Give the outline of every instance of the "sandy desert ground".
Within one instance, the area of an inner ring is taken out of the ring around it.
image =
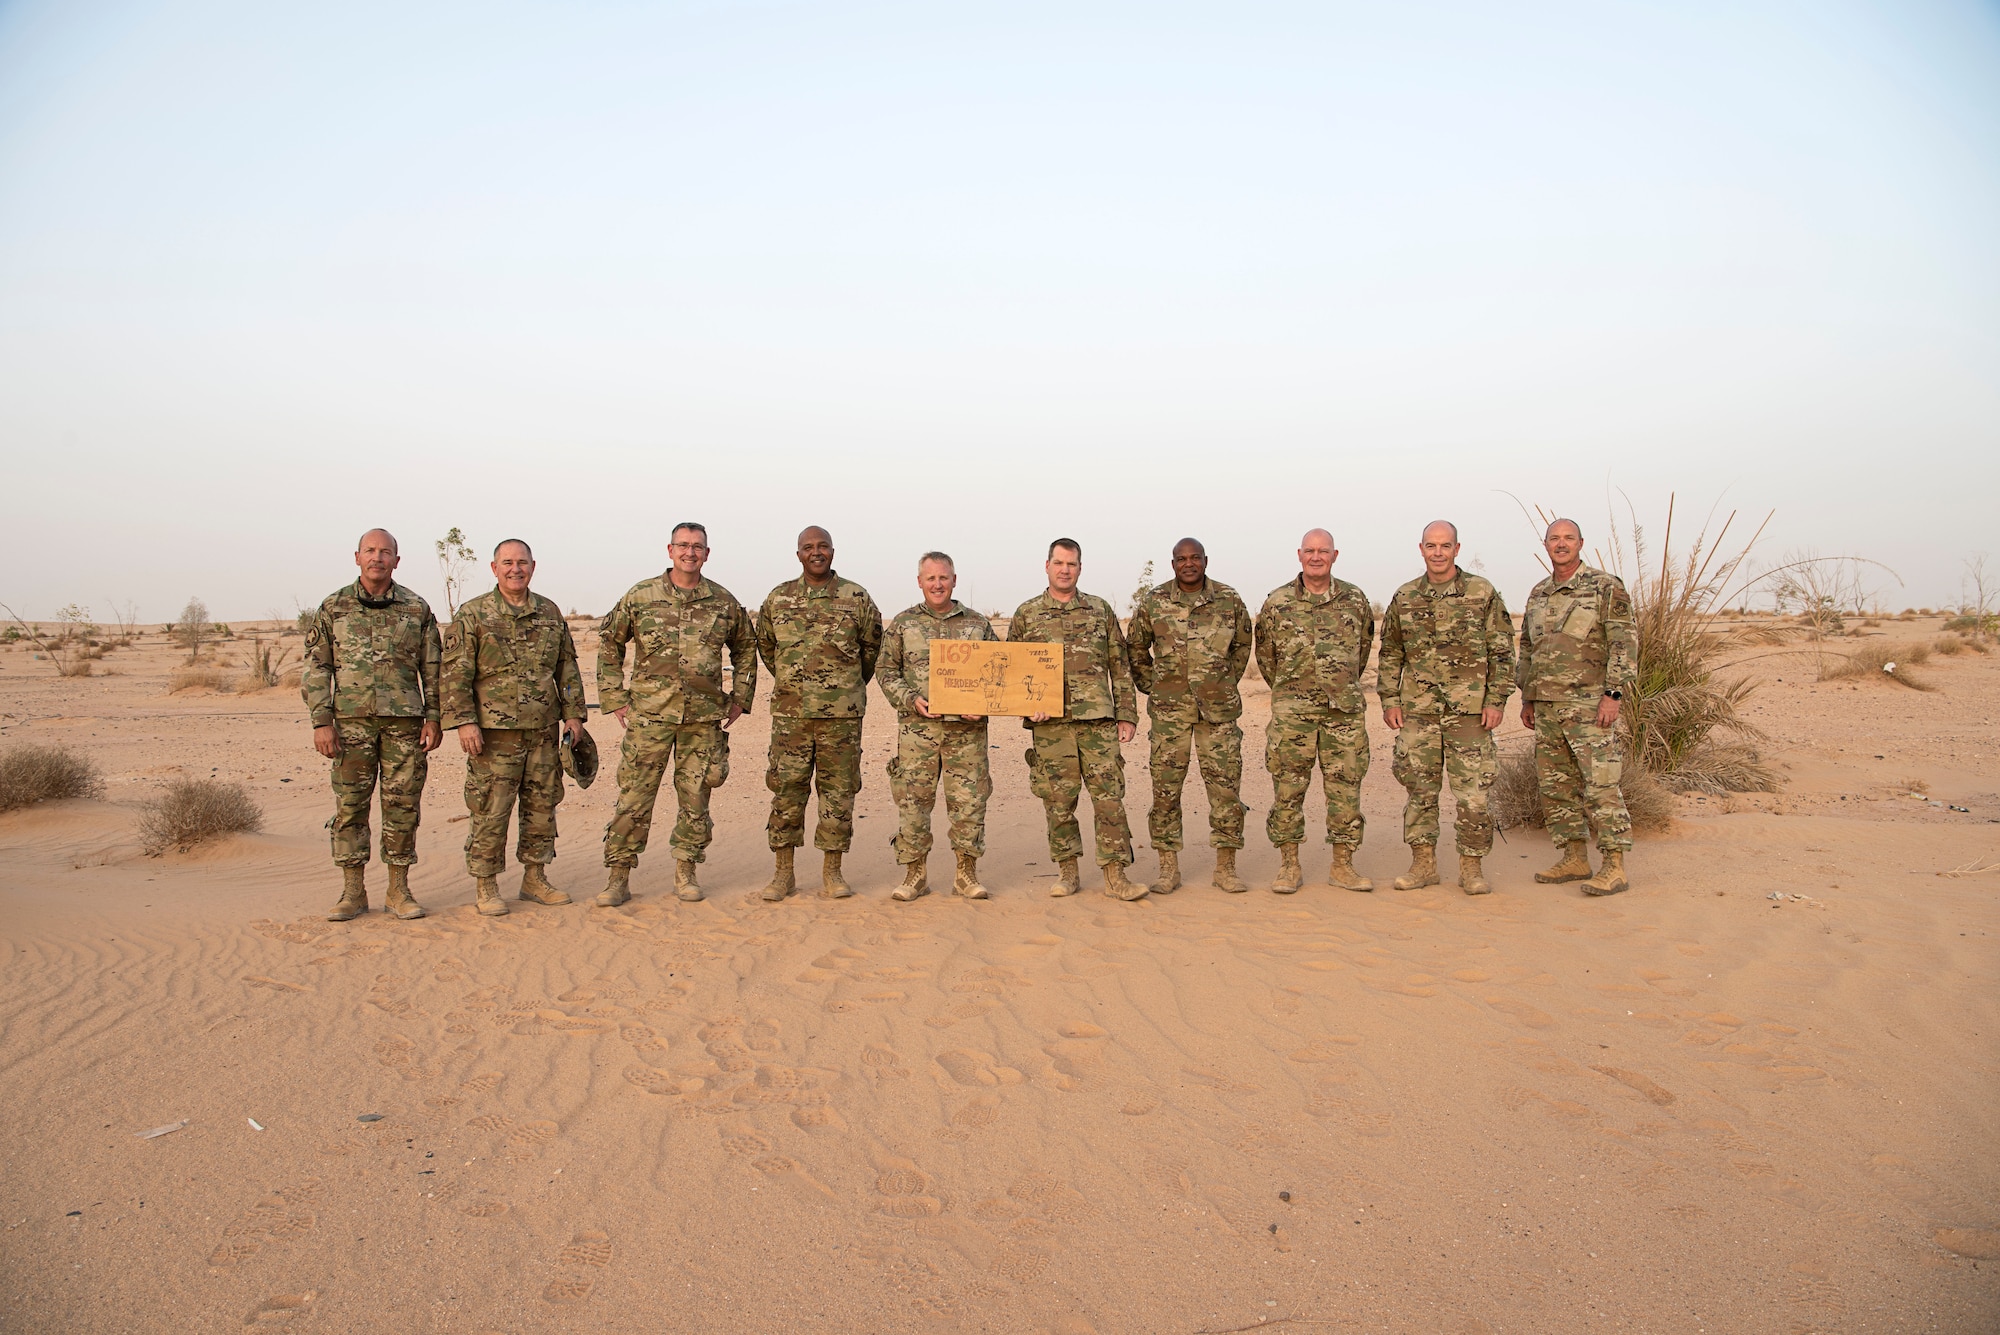
[[[2000,858],[2000,656],[1933,661],[1929,695],[1884,682],[1808,684],[1803,664],[1776,658],[1753,707],[1789,780],[1781,795],[1684,801],[1675,828],[1639,843],[1633,893],[1601,901],[1530,881],[1550,846],[1518,830],[1491,861],[1498,892],[1219,894],[1196,847],[1180,894],[1124,905],[1094,893],[1058,902],[1015,725],[996,724],[987,901],[891,902],[890,712],[875,700],[852,900],[763,903],[762,707],[739,726],[702,905],[675,902],[663,829],[624,909],[519,907],[505,920],[477,918],[460,858],[463,762],[450,739],[433,764],[415,886],[430,918],[324,923],[337,889],[321,829],[331,798],[295,691],[168,693],[174,653],[156,634],[98,665],[118,675],[60,680],[22,649],[0,653],[0,743],[67,743],[100,762],[109,793],[0,815],[2,1331],[37,1332],[989,1331],[994,1332],[1989,1332],[2000,1328],[2000,872],[1940,875]],[[144,858],[133,831],[142,801],[181,773],[241,780],[267,808],[268,828],[191,855]],[[555,880],[583,901],[600,886],[599,835],[613,799],[609,778],[566,802]],[[1380,720],[1361,866],[1385,884],[1405,859]],[[1252,764],[1250,875],[1268,879],[1277,861],[1260,834],[1270,784]],[[1127,753],[1135,817],[1148,795],[1141,743]],[[1266,698],[1252,697],[1246,752],[1259,757]],[[1190,785],[1190,830],[1206,830],[1203,797]]]

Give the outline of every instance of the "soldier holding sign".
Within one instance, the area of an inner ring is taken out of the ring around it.
[[[1080,543],[1064,537],[1051,544],[1045,566],[1049,589],[1019,606],[1009,626],[1008,641],[1061,643],[1064,647],[1062,698],[1045,702],[1054,707],[1028,715],[1033,742],[1027,753],[1033,792],[1044,801],[1051,857],[1061,868],[1053,896],[1071,895],[1079,890],[1078,862],[1083,847],[1075,812],[1081,793],[1088,790],[1093,806],[1097,859],[1104,873],[1105,893],[1129,902],[1146,896],[1149,887],[1128,881],[1123,871],[1134,857],[1125,806],[1122,745],[1136,735],[1136,700],[1123,631],[1109,602],[1077,590],[1081,569]]]
[[[877,677],[885,696],[899,714],[898,749],[889,763],[890,785],[900,814],[896,840],[897,861],[905,867],[904,881],[891,896],[904,902],[929,894],[926,863],[933,845],[931,814],[942,782],[956,864],[953,893],[972,899],[989,898],[977,875],[977,859],[983,855],[986,804],[992,789],[988,757],[988,721],[983,714],[942,715],[931,708],[932,641],[994,641],[998,638],[987,618],[955,600],[956,569],[950,556],[933,550],[920,558],[917,577],[923,600],[898,614],[888,627],[877,664]]]

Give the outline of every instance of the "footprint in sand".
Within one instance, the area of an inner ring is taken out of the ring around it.
[[[457,1203],[456,1208],[460,1213],[472,1218],[493,1218],[508,1212],[510,1204],[504,1200],[488,1195],[482,1191]]]
[[[1042,1050],[1050,1060],[1051,1071],[1050,1080],[1057,1088],[1068,1091],[1085,1089],[1102,1074],[1103,1057],[1100,1046],[1089,1039],[1064,1039],[1045,1044]]]
[[[1510,997],[1486,997],[1484,1002],[1492,1008],[1509,1016],[1522,1025],[1531,1028],[1548,1028],[1555,1024],[1554,1018],[1531,1004]]]
[[[809,1132],[845,1132],[848,1128],[844,1120],[832,1106],[823,1104],[796,1107],[790,1115],[792,1122],[800,1128]]]
[[[509,1143],[524,1146],[542,1143],[554,1138],[559,1132],[559,1125],[553,1121],[541,1120],[525,1122],[508,1137]]]
[[[484,1133],[496,1132],[506,1130],[513,1125],[513,1119],[502,1114],[493,1113],[480,1115],[469,1120],[465,1125],[468,1130]]]
[[[1847,1306],[1839,1288],[1824,1271],[1806,1263],[1795,1263],[1789,1267],[1796,1279],[1790,1298],[1806,1321],[1793,1329],[1800,1335],[1824,1331],[1829,1332],[1844,1328]]]
[[[939,1053],[934,1060],[955,1083],[966,1086],[987,1086],[1022,1083],[1022,1073],[1010,1067],[997,1066],[991,1056],[977,1051],[957,1049]]]
[[[1183,1066],[1180,1073],[1194,1083],[1221,1093],[1257,1093],[1258,1086],[1238,1081],[1224,1073],[1210,1068]]]
[[[317,1291],[310,1290],[302,1293],[274,1295],[260,1303],[245,1316],[243,1325],[253,1328],[283,1325],[310,1309],[318,1295]]]
[[[675,1095],[681,1092],[679,1081],[667,1072],[652,1067],[635,1065],[626,1067],[621,1074],[623,1079],[650,1094],[659,1095]]]
[[[579,1230],[558,1253],[555,1263],[562,1271],[548,1282],[542,1294],[544,1300],[554,1305],[577,1305],[587,1300],[598,1278],[593,1272],[608,1267],[613,1259],[613,1246],[608,1234],[595,1230]]]
[[[991,1263],[991,1273],[1017,1283],[1027,1283],[1037,1278],[1050,1264],[1051,1253],[1043,1248],[1009,1245],[1000,1246]]]
[[[499,1086],[505,1078],[501,1073],[485,1073],[462,1082],[460,1088],[474,1094],[488,1093]]]
[[[1137,1117],[1147,1115],[1157,1110],[1160,1105],[1159,1100],[1147,1094],[1139,1093],[1130,1097],[1120,1108],[1121,1114]]]
[[[943,1212],[944,1204],[941,1194],[936,1192],[934,1180],[910,1161],[889,1156],[880,1156],[877,1160],[878,1174],[874,1186],[881,1199],[877,1204],[877,1212],[895,1217],[915,1219],[937,1216]]]
[[[911,1072],[903,1063],[899,1054],[887,1047],[871,1043],[864,1046],[861,1055],[861,1063],[871,1076],[878,1079],[898,1079],[910,1077]]]
[[[231,1268],[260,1253],[268,1244],[309,1233],[316,1227],[317,1217],[308,1209],[317,1199],[322,1189],[320,1179],[309,1179],[298,1187],[279,1189],[237,1215],[223,1229],[223,1238],[209,1258],[209,1264],[221,1268]]]
[[[797,1161],[788,1156],[772,1154],[758,1157],[750,1161],[750,1166],[766,1176],[811,1190],[829,1199],[838,1199],[838,1194],[814,1177]]]
[[[301,993],[316,990],[308,986],[283,981],[260,975],[250,975],[242,980],[247,986],[284,993]]]
[[[752,1129],[745,1127],[718,1127],[722,1150],[733,1157],[745,1158],[770,1153],[774,1147],[772,1142],[766,1137]]]
[[[1067,1183],[1045,1172],[1029,1171],[1007,1189],[1010,1197],[1029,1206],[1039,1215],[1060,1224],[1075,1224],[1096,1215],[1097,1210],[1084,1196]]]

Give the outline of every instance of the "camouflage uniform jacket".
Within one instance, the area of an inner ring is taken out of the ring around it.
[[[302,670],[302,692],[313,727],[330,726],[338,718],[419,717],[435,722],[440,716],[441,635],[432,611],[423,597],[393,581],[386,600],[369,600],[358,580],[326,598],[308,623]]]
[[[1630,597],[1619,577],[1581,564],[1568,580],[1558,584],[1552,575],[1537,583],[1526,605],[1520,639],[1519,677],[1525,701],[1593,702],[1607,691],[1631,692],[1638,644]]]
[[[1372,648],[1375,627],[1372,610],[1365,595],[1356,585],[1336,578],[1325,595],[1305,591],[1302,574],[1269,594],[1256,619],[1256,655],[1260,670],[1272,691],[1274,713],[1285,709],[1358,713],[1366,707],[1360,682]]]
[[[901,716],[918,717],[913,700],[929,697],[930,641],[938,639],[993,641],[999,638],[986,617],[954,600],[943,615],[936,614],[923,602],[898,613],[889,625],[878,664],[878,682],[886,698]]]
[[[667,573],[634,585],[602,620],[597,658],[599,709],[608,713],[628,706],[643,717],[685,723],[721,722],[732,702],[748,713],[754,696],[757,675],[755,630],[748,612],[729,591],[703,577],[692,590],[678,589]],[[630,686],[625,681],[625,649],[628,642],[637,643]],[[732,679],[724,691],[723,656],[726,650]]]
[[[1243,713],[1239,684],[1253,652],[1253,624],[1244,602],[1232,587],[1209,579],[1192,595],[1170,580],[1143,594],[1132,616],[1128,644],[1132,674],[1138,689],[1149,696],[1149,715],[1215,723],[1234,720]]]
[[[873,676],[883,640],[882,618],[876,604],[862,586],[834,575],[827,584],[815,588],[801,577],[775,587],[764,601],[756,621],[756,645],[773,677],[771,708],[773,715],[803,718],[851,718],[865,715],[866,685]]]
[[[447,648],[443,682],[445,728],[474,724],[490,729],[532,731],[550,728],[561,720],[586,718],[588,709],[572,635],[556,603],[531,591],[525,607],[512,607],[497,588],[463,603],[446,632]]]
[[[1502,598],[1488,580],[1460,570],[1444,585],[1433,585],[1426,574],[1398,588],[1383,616],[1378,674],[1382,708],[1398,707],[1417,715],[1478,714],[1484,709],[1503,709],[1514,683],[1513,627]]]
[[[1104,599],[1078,591],[1064,604],[1047,591],[1020,605],[1010,623],[1006,639],[1024,643],[1063,643],[1065,689],[1064,718],[1075,720],[1115,719],[1137,725],[1137,704],[1125,637],[1114,609]]]

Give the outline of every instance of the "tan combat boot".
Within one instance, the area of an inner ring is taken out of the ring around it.
[[[365,882],[365,866],[347,866],[341,868],[343,875],[343,888],[341,897],[325,920],[332,922],[345,922],[368,912],[368,903]]]
[[[496,878],[491,876],[480,876],[475,878],[476,896],[476,911],[482,916],[507,916],[510,911],[500,892]]]
[[[629,882],[632,868],[614,865],[607,868],[606,886],[592,901],[596,906],[611,908],[626,904],[630,899]]]
[[[1051,897],[1064,897],[1077,894],[1080,889],[1078,858],[1063,859],[1059,864],[1059,876],[1057,882],[1051,889]]]
[[[1283,894],[1295,893],[1302,887],[1303,875],[1300,863],[1299,845],[1295,844],[1280,845],[1281,867],[1271,886],[1272,893]]]
[[[892,899],[907,902],[928,895],[930,891],[927,875],[927,865],[923,862],[915,862],[906,865],[904,881],[891,894]]]
[[[1546,884],[1561,883],[1589,878],[1591,874],[1587,844],[1581,840],[1571,840],[1563,845],[1565,851],[1561,859],[1552,867],[1534,874],[1535,881]]]
[[[675,893],[678,899],[684,902],[701,902],[705,896],[697,881],[697,863],[690,859],[677,859],[675,866]]]
[[[1215,888],[1230,893],[1245,893],[1247,886],[1236,873],[1236,849],[1227,847],[1215,849],[1215,867],[1211,882]]]
[[[1328,884],[1333,887],[1362,892],[1373,891],[1373,882],[1359,873],[1352,863],[1353,848],[1343,844],[1334,844],[1332,848],[1331,863],[1328,876]]]
[[[1159,874],[1152,888],[1152,893],[1171,894],[1183,884],[1178,862],[1178,850],[1158,850]]]
[[[532,902],[547,906],[563,906],[573,903],[570,895],[549,883],[542,864],[528,863],[523,865],[523,873],[518,896],[523,902]]]
[[[989,899],[989,893],[977,877],[977,860],[973,855],[958,853],[956,859],[956,869],[954,881],[954,894],[970,899]]]
[[[842,872],[843,853],[828,851],[823,856],[822,888],[819,893],[820,897],[831,898],[851,897],[853,892]]]
[[[1604,896],[1622,892],[1629,888],[1629,882],[1624,871],[1622,850],[1610,850],[1603,852],[1601,867],[1596,875],[1587,880],[1583,888],[1585,894],[1593,896]]]
[[[795,850],[791,848],[774,849],[775,867],[773,877],[761,893],[762,899],[768,902],[779,902],[793,893],[796,888],[794,869]]]
[[[1395,890],[1404,891],[1440,884],[1435,854],[1435,847],[1431,845],[1416,844],[1411,846],[1411,865],[1409,871],[1395,879],[1392,884]]]
[[[1461,853],[1459,857],[1459,884],[1466,895],[1482,895],[1490,893],[1492,888],[1483,875],[1481,856]]]
[[[1124,873],[1124,866],[1116,862],[1101,864],[1104,881],[1104,892],[1109,896],[1128,902],[1139,900],[1149,893],[1149,886],[1128,880]]]
[[[384,910],[403,920],[423,919],[425,912],[410,892],[408,882],[409,870],[407,866],[391,864],[388,868],[388,885]]]

